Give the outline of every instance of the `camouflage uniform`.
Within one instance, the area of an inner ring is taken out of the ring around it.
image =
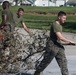
[[[36,67],[36,72],[42,72],[50,63],[53,59],[55,57],[56,60],[61,70],[62,75],[69,75],[67,67],[67,61],[65,56],[65,52],[63,51],[65,51],[63,46],[61,45],[60,41],[56,35],[55,32],[62,32],[62,26],[57,24],[56,23],[55,21],[51,26],[50,33],[50,37],[47,42],[46,45],[46,49],[43,60],[41,62],[37,68]]]

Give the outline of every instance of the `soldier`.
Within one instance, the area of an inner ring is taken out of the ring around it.
[[[2,18],[2,21],[0,27],[0,36],[1,36],[0,39],[0,46],[1,52],[0,50],[1,55],[0,53],[1,57],[0,55],[0,61],[4,62],[5,63],[0,63],[1,66],[0,67],[1,67],[0,72],[5,72],[9,69],[7,69],[9,62],[12,62],[10,60],[13,56],[15,52],[15,48],[14,50],[15,46],[15,44],[13,32],[15,29],[15,23],[13,18],[13,14],[9,9],[9,5],[11,4],[7,1],[4,1],[2,5],[3,10],[2,11],[2,16],[1,14]],[[2,34],[3,35],[1,35],[1,34]],[[6,65],[3,65],[4,64]],[[4,69],[4,67],[5,67],[5,68]]]
[[[14,27],[15,23],[13,18],[13,14],[9,9],[9,5],[11,4],[7,1],[4,1],[2,5],[3,10],[2,13],[2,22],[0,26],[4,31],[8,31],[7,30],[12,32],[13,30],[14,32],[15,25]]]
[[[11,4],[7,1],[4,1],[2,5],[3,10],[2,11],[2,21],[0,27],[3,32],[4,36],[4,40],[8,40],[14,36],[12,34],[15,29],[15,23],[13,18],[13,14],[9,9],[9,5]],[[7,36],[6,37],[6,35],[7,35]],[[4,43],[5,45],[5,42]]]
[[[32,35],[29,31],[29,30],[24,22],[22,15],[23,15],[24,11],[24,9],[23,8],[19,8],[16,14],[14,14],[14,19],[16,26],[21,24],[23,26],[24,30],[28,32],[31,37]]]
[[[62,40],[63,41],[69,43],[67,44],[71,44],[75,45],[76,43],[66,38],[62,35],[62,27],[61,23],[64,23],[66,20],[66,13],[62,11],[61,10],[58,14],[57,20],[52,23],[50,30],[50,37],[47,42],[46,45],[46,49],[43,60],[41,62],[36,69],[35,73],[33,74],[36,75],[40,75],[40,74],[50,63],[54,58],[54,56],[61,70],[61,74],[64,75],[69,75],[68,69],[67,66],[67,60],[65,54],[65,50],[63,46],[60,41]]]

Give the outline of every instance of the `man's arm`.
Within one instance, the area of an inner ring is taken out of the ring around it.
[[[27,31],[29,34],[29,30],[23,21],[22,24],[22,25],[26,32]]]
[[[57,37],[61,40],[65,42],[71,43],[72,44],[76,44],[76,43],[64,37],[60,32],[56,32]]]
[[[33,35],[29,30],[25,24],[26,23],[22,22],[23,28],[28,32],[30,37],[34,36]]]

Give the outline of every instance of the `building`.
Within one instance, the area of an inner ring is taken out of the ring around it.
[[[64,6],[65,2],[64,0],[56,0],[56,2],[55,6]]]
[[[63,7],[68,0],[36,0],[35,3],[36,6],[59,6],[63,5]]]
[[[76,1],[76,0],[18,0],[17,6],[18,4],[18,6],[22,5],[29,6],[44,6],[42,7],[49,6],[62,6],[66,5],[68,1],[71,2],[72,1]],[[16,5],[16,4],[15,0],[0,0],[0,5],[1,5],[3,1],[8,1],[12,4],[11,5],[15,6],[13,5]]]
[[[35,2],[35,6],[54,6],[56,5],[52,2],[48,0],[36,0]]]
[[[21,5],[30,6],[32,6],[33,3],[30,1],[26,0],[22,0]]]

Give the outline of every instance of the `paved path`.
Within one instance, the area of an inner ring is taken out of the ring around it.
[[[43,73],[45,74],[43,75],[61,75],[59,67],[55,60],[55,58],[50,65],[45,69]],[[68,67],[70,75],[76,75],[76,56],[67,56],[68,63]]]

